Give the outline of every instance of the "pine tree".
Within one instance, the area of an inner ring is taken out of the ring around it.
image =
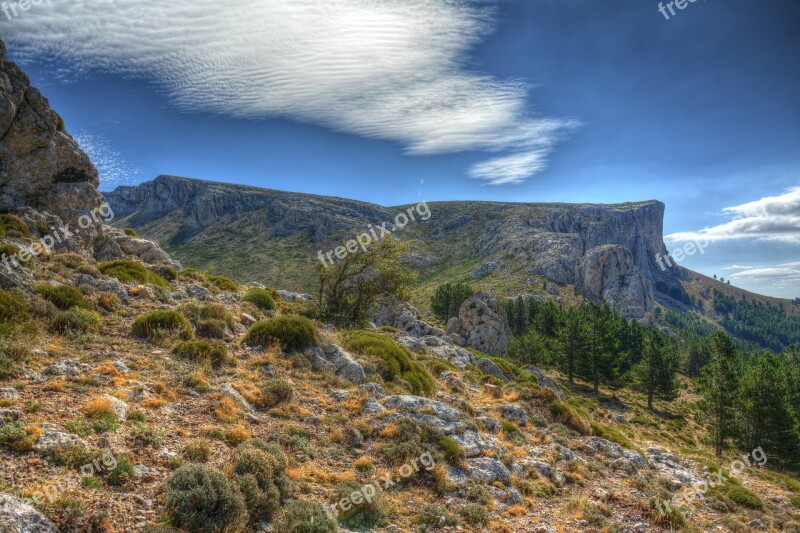
[[[437,287],[431,300],[431,309],[434,315],[445,324],[450,318],[457,317],[460,310],[461,305],[475,293],[470,285],[465,283],[447,283]]]
[[[787,364],[777,355],[767,352],[755,355],[749,363],[745,366],[741,380],[739,406],[741,421],[740,443],[748,450],[761,446],[768,456],[787,462],[797,457],[800,446],[800,436],[798,432],[797,419],[791,405]]]
[[[574,384],[574,377],[579,359],[585,350],[587,343],[587,325],[583,308],[575,308],[565,311],[563,319],[559,328],[558,335],[559,357],[563,371],[568,374],[569,384]]]
[[[734,435],[736,427],[736,414],[735,410],[739,384],[739,363],[735,347],[732,338],[724,332],[720,331],[713,335],[713,352],[711,361],[703,370],[701,378],[701,387],[704,398],[702,405],[705,418],[709,427],[715,449],[716,457],[721,457],[726,440]]]
[[[580,358],[577,369],[581,377],[590,380],[593,384],[594,393],[599,396],[599,383],[613,381],[618,375],[619,340],[618,335],[618,321],[617,316],[606,302],[602,305],[589,304],[586,311],[587,327],[587,341],[584,356]]]
[[[677,396],[678,386],[676,378],[679,362],[677,354],[671,346],[664,345],[654,332],[649,332],[644,335],[643,344],[642,359],[633,369],[634,384],[636,388],[646,394],[648,399],[648,408],[653,410],[653,401],[655,397],[668,401],[674,400]]]

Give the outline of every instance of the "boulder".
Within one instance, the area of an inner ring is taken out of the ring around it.
[[[342,377],[355,384],[362,384],[366,382],[366,374],[363,367],[355,358],[340,347],[334,344],[329,344],[321,348],[317,347],[313,347],[306,351],[305,355],[311,361],[313,370],[316,371],[328,370]]]
[[[53,523],[34,507],[23,500],[9,494],[0,493],[0,531],[7,533],[59,533]]]
[[[459,316],[450,320],[447,326],[447,333],[463,340],[464,345],[491,355],[506,354],[512,335],[505,312],[500,306],[496,298],[486,293],[479,292],[463,303],[459,311]]]
[[[504,373],[497,364],[489,359],[483,358],[477,361],[475,365],[480,371],[505,383],[509,383],[511,381]]]

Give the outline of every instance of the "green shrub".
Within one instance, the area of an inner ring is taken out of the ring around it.
[[[660,506],[655,498],[650,501],[650,516],[653,523],[659,526],[666,526],[673,530],[682,530],[686,528],[687,522],[682,512],[677,508],[670,505],[665,505],[661,502]]]
[[[235,292],[239,292],[239,285],[235,282],[227,277],[215,275],[208,275],[207,278],[210,283],[221,291]]]
[[[132,334],[137,337],[142,338],[146,338],[152,341],[163,339],[165,337],[176,337],[183,340],[190,340],[194,337],[190,322],[182,315],[174,311],[160,310],[154,310],[146,313],[138,317],[134,322],[132,326]]]
[[[240,492],[223,474],[211,468],[200,465],[183,465],[164,483],[166,515],[170,525],[191,532],[217,533],[222,532],[240,532],[245,528],[247,521],[247,508]]]
[[[441,521],[442,517],[444,517],[444,526],[453,527],[458,526],[460,521],[458,517],[450,512],[443,506],[436,504],[427,504],[423,509],[417,521],[419,524],[435,528],[438,527]]]
[[[98,265],[98,268],[102,274],[115,278],[124,283],[135,282],[144,285],[150,284],[163,287],[169,287],[169,282],[165,279],[148,269],[141,262],[130,260],[115,260],[113,261],[105,262]]]
[[[274,299],[273,299],[271,291],[264,289],[249,289],[243,298],[243,301],[252,303],[264,311],[272,311],[276,309],[276,304]]]
[[[297,316],[280,316],[269,320],[257,322],[248,331],[244,339],[245,343],[251,346],[266,346],[273,342],[279,342],[284,350],[293,351],[302,351],[312,346],[316,341],[317,330],[313,322],[305,317]]]
[[[149,425],[140,423],[132,425],[130,435],[137,441],[147,445],[155,447],[163,445],[165,435],[164,431]]]
[[[445,459],[450,463],[456,465],[460,464],[466,456],[461,446],[453,438],[446,436],[440,438],[439,444],[443,451]]]
[[[235,321],[233,316],[224,304],[214,303],[209,303],[205,304],[197,302],[191,302],[181,306],[180,310],[190,321],[195,328],[197,335],[202,337],[218,339],[223,339],[228,331],[233,329],[235,325]]]
[[[97,333],[102,325],[102,319],[97,313],[83,308],[74,307],[65,311],[61,311],[55,316],[51,322],[51,328],[55,331],[64,335],[79,335],[85,333]]]
[[[121,455],[116,458],[116,465],[106,476],[106,480],[108,484],[116,486],[122,485],[133,479],[135,471],[135,466],[133,461],[129,455]]]
[[[8,261],[8,265],[15,266],[13,259],[18,263],[28,268],[33,268],[34,264],[32,257],[24,261],[20,259],[19,255],[22,249],[12,243],[5,243],[0,245],[0,260],[4,256]],[[5,268],[4,264],[3,268]]]
[[[199,283],[204,283],[208,281],[207,275],[201,271],[194,269],[191,268],[182,270],[177,273],[177,278],[181,280],[186,280],[193,281]]]
[[[238,487],[243,496],[253,522],[260,520],[269,520],[279,508],[288,493],[288,479],[285,475],[286,459],[282,452],[278,449],[269,447],[261,441],[254,439],[239,446],[232,455],[227,471]]]
[[[123,231],[126,235],[137,238],[141,236],[139,234],[135,229],[129,228],[125,228]]]
[[[36,286],[35,292],[54,305],[59,309],[63,310],[67,310],[74,307],[88,309],[92,307],[91,303],[85,299],[81,291],[74,287],[64,285],[54,286],[41,284]]]
[[[551,407],[551,411],[555,418],[565,424],[566,426],[583,435],[591,435],[592,432],[590,424],[582,417],[574,407],[564,402],[556,402]]]
[[[31,238],[32,236],[30,230],[23,220],[17,216],[9,214],[0,214],[0,238]]]
[[[398,377],[408,383],[415,394],[431,395],[436,389],[436,382],[427,369],[418,362],[415,355],[407,348],[396,343],[390,338],[381,334],[364,331],[347,331],[343,336],[345,343],[348,347],[358,353],[381,358],[385,364],[381,376],[388,382]]]
[[[470,285],[466,283],[447,283],[437,287],[431,299],[431,309],[433,313],[442,323],[446,323],[450,318],[457,317],[462,304],[474,294],[474,291]]]
[[[589,423],[592,430],[592,435],[614,442],[628,449],[635,449],[635,446],[632,441],[619,431],[610,427],[604,425],[593,421]]]
[[[263,389],[264,395],[264,407],[273,407],[291,401],[294,393],[293,386],[287,381],[280,379],[269,379]]]
[[[276,523],[274,530],[283,533],[335,533],[338,529],[337,524],[327,516],[322,507],[316,503],[297,500],[293,500],[284,507],[284,514]]]
[[[196,439],[188,442],[184,447],[181,454],[186,460],[193,462],[199,462],[203,463],[208,461],[211,454],[211,450],[209,442],[204,439]]]
[[[489,523],[489,512],[481,505],[473,503],[470,503],[463,506],[459,511],[461,516],[468,525],[485,526]]]
[[[388,440],[381,447],[381,452],[390,464],[397,466],[406,464],[428,453],[437,464],[441,462],[442,456],[440,440],[442,436],[434,427],[428,423],[405,417],[396,421],[382,433]]]
[[[13,322],[17,323],[29,320],[30,316],[30,312],[29,307],[25,299],[18,295],[4,290],[0,290],[0,322]]]
[[[736,485],[727,490],[727,497],[737,504],[747,508],[759,510],[763,509],[763,502],[758,496],[758,495],[740,485]]]
[[[195,363],[219,367],[225,363],[227,358],[227,345],[220,343],[213,344],[203,341],[193,340],[191,341],[180,341],[174,344],[172,348],[172,353],[180,358],[189,360]]]
[[[382,527],[388,524],[385,501],[381,494],[374,497],[371,502],[364,498],[361,498],[361,503],[357,504],[349,498],[355,493],[362,494],[360,483],[354,480],[340,483],[334,488],[335,498],[337,502],[347,499],[353,504],[346,512],[343,508],[339,510],[339,522],[349,529],[362,530],[371,530],[375,528]]]

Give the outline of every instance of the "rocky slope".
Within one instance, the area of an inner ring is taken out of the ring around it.
[[[446,250],[456,242],[462,257],[476,263],[476,277],[504,271],[503,266],[522,266],[529,279],[539,275],[558,284],[571,285],[593,298],[606,300],[630,317],[643,318],[654,311],[654,285],[659,280],[675,285],[681,274],[678,269],[662,272],[655,263],[656,254],[667,254],[662,239],[664,205],[656,201],[618,205],[514,204],[459,202],[430,204],[430,219],[414,223],[394,234],[402,239],[415,239],[422,244],[414,260],[422,271],[435,272],[452,265],[453,255]],[[295,247],[304,249],[291,258],[297,263],[314,263],[318,250],[328,250],[371,226],[389,222],[386,227],[393,228],[392,220],[407,207],[382,207],[361,202],[215,183],[168,176],[163,176],[135,187],[122,187],[104,196],[122,221],[160,241],[178,257],[247,280],[255,271],[268,272],[289,269],[284,257],[267,252],[280,241],[295,243]],[[245,253],[249,256],[249,267],[241,264],[235,273],[225,256]],[[250,240],[254,233],[263,236],[262,247]],[[226,229],[231,231],[227,242],[217,238]],[[307,283],[293,288],[309,290]],[[299,283],[307,282],[300,271]]]

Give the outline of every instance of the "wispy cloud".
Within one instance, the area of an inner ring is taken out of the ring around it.
[[[723,224],[693,232],[674,233],[665,237],[668,242],[678,242],[706,240],[711,242],[741,239],[781,242],[800,246],[800,187],[796,187],[781,195],[769,197],[737,206],[725,208],[723,212],[732,219]]]
[[[755,283],[767,284],[773,288],[778,289],[796,289],[800,281],[800,263],[792,263],[794,264],[781,265],[774,267],[770,267],[751,269],[735,273],[730,276],[733,280]]]
[[[151,79],[161,85],[181,109],[210,111],[245,118],[286,117],[362,136],[400,142],[410,154],[421,155],[476,151],[499,153],[490,161],[473,166],[468,175],[495,184],[519,183],[542,170],[558,139],[578,124],[572,120],[536,118],[529,102],[531,86],[518,80],[503,80],[482,74],[468,67],[468,51],[494,28],[494,0],[240,0],[232,3],[215,0],[56,0],[51,4],[42,4],[3,25],[3,33],[18,58],[64,60],[80,73],[96,69]]]
[[[128,162],[122,154],[112,148],[110,143],[102,137],[84,132],[78,132],[73,135],[83,151],[88,155],[97,168],[100,176],[100,189],[105,190],[111,190],[121,185],[132,185],[141,181],[138,170]]]

